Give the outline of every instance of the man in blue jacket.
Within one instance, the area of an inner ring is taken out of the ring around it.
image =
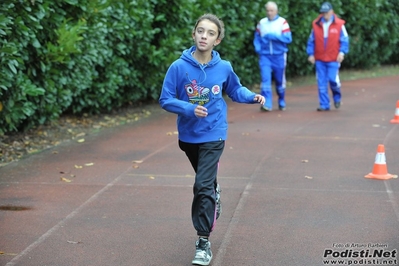
[[[270,1],[265,4],[267,16],[259,21],[256,28],[253,42],[256,53],[259,55],[259,63],[261,74],[261,89],[260,94],[265,97],[266,101],[264,105],[260,107],[262,111],[272,111],[273,100],[272,85],[272,72],[274,77],[276,86],[276,92],[278,96],[278,100],[279,110],[286,111],[285,92],[286,84],[285,75],[285,71],[287,59],[288,46],[292,41],[292,36],[288,22],[282,17],[278,16],[278,8],[276,3]]]

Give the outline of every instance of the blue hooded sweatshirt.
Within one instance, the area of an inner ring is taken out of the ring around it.
[[[241,103],[254,103],[255,93],[242,86],[238,77],[234,71],[230,62],[221,59],[218,51],[212,51],[212,60],[207,64],[202,65],[196,61],[193,55],[196,47],[194,46],[182,52],[181,57],[172,63],[167,72],[164,80],[161,94],[159,100],[161,107],[167,111],[177,114],[177,126],[180,140],[189,143],[201,143],[213,141],[227,140],[227,105],[223,97],[223,91],[234,101]],[[194,110],[197,105],[202,105],[207,108],[208,112],[207,117],[201,118],[195,115]]]

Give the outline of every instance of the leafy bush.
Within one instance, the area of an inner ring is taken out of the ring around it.
[[[121,1],[103,0],[59,0],[3,0],[0,7],[0,135],[8,132],[19,131],[54,120],[66,112],[75,114],[109,112],[122,106],[133,105],[145,100],[158,99],[164,75],[169,65],[181,55],[182,51],[192,45],[191,31],[196,19],[205,12],[219,15],[226,25],[226,37],[217,48],[223,58],[231,61],[243,84],[250,86],[260,81],[258,60],[252,45],[254,31],[258,21],[265,16],[264,2],[237,0],[151,0]],[[399,31],[393,30],[399,27],[399,7],[396,0],[333,1],[335,13],[345,20],[350,39],[350,52],[343,63],[342,68],[366,68],[382,64],[399,63]],[[312,20],[316,18],[321,1],[312,0],[304,1],[277,1],[280,15],[288,19],[294,39],[289,46],[287,76],[305,75],[313,72],[313,67],[307,62],[306,43],[310,32]]]

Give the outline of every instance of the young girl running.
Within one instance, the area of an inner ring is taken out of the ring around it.
[[[227,136],[227,105],[223,97],[223,91],[235,102],[244,103],[259,103],[263,105],[265,101],[264,97],[252,92],[241,84],[229,61],[222,60],[218,52],[212,49],[222,42],[225,30],[223,22],[216,16],[212,14],[205,14],[197,20],[192,33],[194,44],[191,48],[184,50],[180,58],[171,64],[164,79],[162,90],[159,100],[161,107],[167,111],[177,114],[177,121],[179,144],[180,149],[185,152],[196,174],[193,189],[194,195],[192,205],[192,221],[198,236],[195,255],[192,264],[197,265],[209,265],[212,258],[211,245],[209,238],[221,209],[220,202],[220,190],[217,180],[217,173],[219,160],[222,154]]]

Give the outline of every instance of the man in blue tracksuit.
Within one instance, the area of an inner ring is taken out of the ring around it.
[[[292,42],[292,36],[288,22],[282,17],[278,16],[278,8],[276,3],[270,1],[265,4],[267,16],[259,21],[254,34],[254,38],[253,42],[256,53],[259,55],[259,63],[261,74],[261,95],[265,97],[266,101],[264,105],[260,107],[262,111],[272,111],[273,98],[272,100],[272,72],[274,77],[276,85],[276,92],[278,96],[278,100],[279,110],[286,110],[285,93],[286,84],[285,75],[288,48],[287,45]]]

